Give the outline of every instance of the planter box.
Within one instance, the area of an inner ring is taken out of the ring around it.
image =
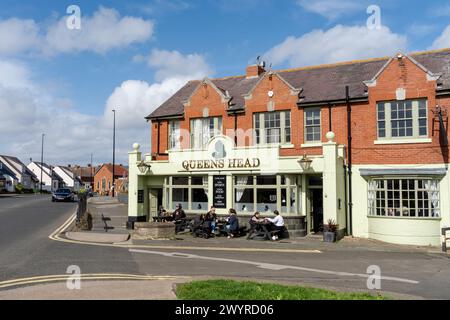
[[[337,238],[336,234],[337,233],[333,232],[324,231],[323,234],[323,241],[326,242],[336,242]]]

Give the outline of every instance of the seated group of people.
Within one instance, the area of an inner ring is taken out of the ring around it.
[[[236,210],[232,208],[229,209],[227,218],[223,219],[218,219],[216,212],[216,208],[212,206],[206,214],[201,214],[194,219],[192,226],[192,231],[194,235],[203,235],[207,237],[219,231],[224,231],[228,236],[228,238],[234,238],[239,232],[240,228]],[[275,217],[273,218],[261,218],[260,213],[257,212],[250,218],[249,223],[251,227],[250,233],[257,231],[259,225],[264,225],[268,231],[281,231],[279,232],[285,231],[284,220],[277,210],[274,211]],[[181,204],[177,204],[175,210],[171,215],[165,209],[161,209],[159,216],[164,218],[165,217],[169,220],[174,221],[176,233],[183,231],[186,226],[186,215]],[[271,240],[278,240],[279,235],[274,235]],[[218,230],[219,223],[224,227],[222,230]]]

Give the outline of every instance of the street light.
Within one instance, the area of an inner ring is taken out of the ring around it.
[[[113,121],[113,159],[112,178],[112,197],[114,197],[115,189],[115,125],[116,111],[114,108],[112,111],[114,116]]]
[[[306,153],[305,153],[302,158],[303,159],[298,160],[299,163],[303,170],[304,171],[306,171],[310,169],[312,161],[311,159],[307,157]]]
[[[141,173],[144,174],[151,168],[151,165],[146,163],[144,160],[141,160],[137,165],[138,168]]]
[[[40,177],[40,192],[42,195],[42,188],[43,172],[43,160],[44,144],[44,138],[45,134],[43,132],[42,137],[41,154],[41,159],[40,170],[41,168]]]

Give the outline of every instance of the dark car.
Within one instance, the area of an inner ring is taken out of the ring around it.
[[[74,200],[74,195],[72,191],[70,189],[66,188],[59,188],[61,189],[57,189],[52,195],[52,200],[53,202],[58,201],[68,201],[73,202]]]

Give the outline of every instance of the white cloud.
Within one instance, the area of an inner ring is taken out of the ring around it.
[[[298,5],[307,11],[318,14],[327,18],[333,20],[339,17],[353,12],[359,10],[364,10],[365,6],[364,2],[360,1],[346,0],[297,0]]]
[[[281,43],[272,48],[264,55],[266,60],[275,65],[287,62],[291,66],[302,66],[336,62],[357,59],[376,57],[393,54],[398,50],[405,50],[407,46],[407,40],[405,36],[399,35],[391,32],[387,27],[371,30],[364,26],[348,26],[338,25],[328,30],[315,30],[303,35],[299,37],[290,36]]]
[[[188,74],[185,70],[166,72],[160,81],[150,84],[144,81],[134,80],[124,81],[120,86],[116,88],[106,102],[103,115],[94,116],[81,113],[74,110],[71,101],[60,97],[56,97],[45,88],[34,84],[32,74],[26,65],[11,61],[4,61],[0,60],[0,114],[9,116],[0,118],[0,135],[2,139],[0,146],[0,154],[18,155],[25,163],[31,157],[39,160],[41,134],[46,132],[45,145],[45,160],[54,164],[78,163],[83,164],[88,162],[90,153],[94,153],[95,162],[110,162],[112,147],[112,122],[113,118],[112,109],[117,110],[116,127],[116,154],[118,163],[127,163],[127,154],[134,142],[141,143],[143,152],[150,152],[150,127],[144,118],[180,88],[189,80],[196,77],[200,74],[198,70],[192,69],[193,74]],[[16,70],[16,79],[12,82],[3,74]],[[155,60],[153,66],[158,71],[167,69],[167,64],[163,63],[157,65]],[[204,70],[212,70],[206,63],[195,59]],[[184,56],[180,54],[180,59],[189,61],[189,55]]]
[[[0,21],[0,54],[6,55],[19,53],[25,51],[29,50],[31,48],[39,45],[39,26],[32,20],[23,20],[15,18]]]
[[[436,38],[431,47],[431,49],[439,49],[446,48],[450,47],[450,26],[449,24],[438,38]]]
[[[69,30],[66,26],[66,17],[61,18],[58,22],[50,26],[45,37],[45,50],[51,52],[60,52],[93,51],[99,53],[104,53],[112,49],[125,47],[131,44],[136,43],[143,42],[151,38],[153,34],[154,22],[134,17],[121,17],[118,10],[101,7],[91,16],[82,16],[81,21],[81,30]]]
[[[154,30],[154,22],[140,18],[127,16],[122,17],[117,10],[103,7],[100,7],[92,16],[84,15],[81,16],[81,30],[68,30],[66,23],[67,16],[62,17],[58,20],[52,22],[46,27],[37,23],[33,20],[22,20],[16,18],[0,21],[0,55],[10,55],[19,53],[34,52],[43,53],[51,55],[62,53],[73,53],[85,51],[89,51],[99,53],[105,53],[110,50],[126,47],[135,43],[141,43],[147,41],[152,37]]]
[[[155,75],[155,79],[158,81],[176,77],[177,78],[183,77],[193,79],[200,79],[207,75],[213,74],[213,69],[208,65],[204,56],[196,53],[192,54],[184,55],[177,51],[170,51],[153,49],[148,57],[138,55],[133,58],[133,62],[139,62],[146,61],[149,67],[157,69]]]

